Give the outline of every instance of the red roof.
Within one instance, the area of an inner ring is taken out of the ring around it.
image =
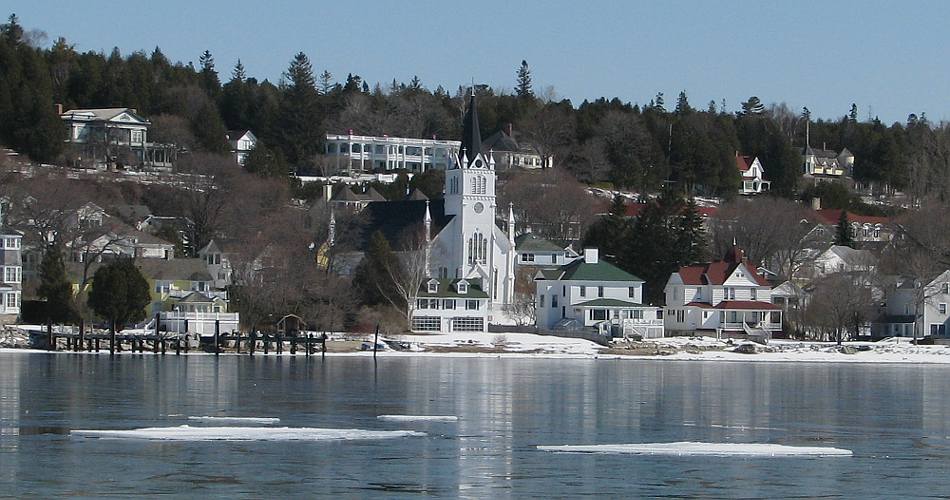
[[[767,302],[751,301],[722,301],[714,307],[717,309],[736,310],[777,310],[781,309],[778,305]]]
[[[768,281],[756,271],[756,267],[747,261],[742,250],[734,246],[726,254],[722,260],[681,267],[678,272],[684,284],[693,285],[722,285],[727,278],[740,266],[745,266],[746,270],[754,279],[756,283],[762,286],[769,286]]]
[[[847,219],[849,223],[890,224],[891,222],[890,218],[886,217],[858,215],[848,212],[847,215]],[[834,225],[838,223],[840,219],[841,209],[823,209],[815,211],[819,219],[830,225]]]
[[[703,302],[690,302],[684,305],[688,307],[690,307],[689,306],[702,308],[705,309],[712,309],[713,307],[711,304]]]
[[[754,158],[749,156],[745,156],[737,155],[736,160],[737,168],[742,172],[746,172],[751,168]]]

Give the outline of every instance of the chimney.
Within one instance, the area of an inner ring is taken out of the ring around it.
[[[584,248],[584,262],[588,264],[597,264],[599,260],[599,253],[597,248]]]
[[[512,136],[513,132],[513,128],[512,123],[507,123],[505,127],[506,134],[510,137]]]
[[[55,106],[55,108],[57,115],[62,115],[63,113],[63,105],[60,103],[56,103]]]
[[[819,197],[813,197],[811,200],[811,208],[816,211],[821,209],[821,202]]]

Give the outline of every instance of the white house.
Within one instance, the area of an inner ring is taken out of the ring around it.
[[[677,272],[672,273],[665,287],[666,311],[664,316],[666,331],[680,332],[709,331],[718,335],[725,334],[768,335],[782,329],[782,314],[781,307],[771,302],[771,286],[748,260],[740,248],[733,246],[721,260],[681,267]]]
[[[14,320],[20,314],[22,286],[22,257],[21,252],[22,234],[17,231],[3,227],[3,208],[0,204],[0,273],[0,280],[0,323],[5,319]]]
[[[546,330],[596,328],[599,332],[617,336],[639,335],[644,338],[663,337],[663,322],[659,308],[643,304],[643,280],[599,259],[598,249],[585,249],[582,258],[553,270],[540,270],[536,276],[536,319],[538,328]]]
[[[850,176],[853,169],[855,157],[846,147],[840,153],[830,150],[813,148],[808,145],[803,152],[803,174],[808,178],[812,178],[816,180],[830,179],[839,179],[845,176]]]
[[[894,288],[888,291],[883,314],[872,325],[872,335],[878,337],[920,337],[947,338],[950,333],[950,315],[947,310],[950,305],[950,269],[942,273],[921,288],[920,281],[913,279],[899,280]]]
[[[508,169],[514,167],[528,169],[537,169],[553,166],[554,155],[543,157],[533,148],[526,144],[520,143],[516,140],[512,126],[509,122],[503,129],[491,135],[482,142],[482,150],[491,151],[496,161],[496,169]]]
[[[411,322],[411,331],[419,332],[487,332],[490,297],[481,288],[479,279],[468,280],[464,279],[441,279],[430,278],[421,286],[417,296]]]
[[[227,139],[231,149],[231,153],[234,155],[236,162],[240,165],[245,166],[247,158],[251,151],[255,149],[258,141],[255,135],[249,130],[232,130],[227,132]]]
[[[152,124],[132,108],[96,108],[92,109],[75,109],[59,114],[67,129],[67,136],[65,140],[72,148],[74,161],[81,165],[91,165],[97,168],[112,166],[132,166],[159,169],[170,169],[177,155],[177,148],[173,145],[148,142],[148,129]]]
[[[574,261],[578,257],[576,252],[567,248],[563,248],[547,240],[530,233],[525,233],[515,238],[518,267],[559,267]]]
[[[769,190],[770,182],[764,179],[764,169],[757,157],[740,155],[737,151],[736,156],[736,162],[741,178],[741,186],[738,192],[743,195],[749,195],[758,194]]]
[[[325,134],[325,154],[331,159],[335,172],[345,172],[351,175],[355,172],[382,172],[403,169],[413,172],[423,172],[431,168],[446,170],[454,164],[462,142],[432,139],[403,138],[399,137],[354,135],[352,129],[346,134]]]
[[[820,278],[831,274],[844,272],[845,273],[867,272],[874,269],[876,262],[874,254],[867,250],[860,250],[842,245],[832,245],[827,249],[820,253],[813,261],[802,267],[800,277],[806,279]]]

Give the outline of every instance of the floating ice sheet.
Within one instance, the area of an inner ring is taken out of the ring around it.
[[[180,441],[317,441],[340,440],[372,440],[426,435],[421,432],[399,430],[393,431],[377,431],[357,429],[269,427],[194,427],[183,425],[175,427],[158,427],[121,430],[74,430],[70,433],[75,436],[117,439],[134,439]]]
[[[280,423],[280,419],[275,417],[244,417],[222,416],[189,416],[188,420],[204,422],[227,423],[246,423],[267,424],[267,425]]]
[[[655,455],[695,456],[763,456],[767,457],[796,456],[852,456],[852,450],[829,447],[788,446],[775,444],[735,443],[670,442],[670,443],[609,444],[595,445],[536,446],[538,450],[556,452],[579,453],[622,454]]]
[[[454,422],[458,421],[458,416],[438,415],[380,415],[376,418],[383,421],[404,422],[420,421],[441,422]]]

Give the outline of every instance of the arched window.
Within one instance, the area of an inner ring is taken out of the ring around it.
[[[472,181],[471,188],[471,194],[478,194],[477,179],[473,179]]]

